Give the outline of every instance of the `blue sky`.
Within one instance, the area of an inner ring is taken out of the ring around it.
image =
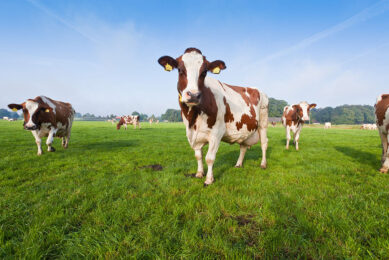
[[[135,110],[145,113],[159,115],[169,108],[178,108],[176,86],[177,72],[166,73],[157,63],[157,59],[162,55],[180,56],[187,47],[198,47],[209,60],[222,59],[228,68],[219,75],[210,75],[226,83],[244,86],[254,86],[273,97],[295,103],[304,100],[317,103],[319,107],[347,104],[373,104],[379,93],[388,93],[389,81],[389,0],[377,1],[156,1],[93,1],[5,0],[0,2],[0,107],[42,94],[60,100],[71,102],[80,113],[92,112],[99,115],[114,114],[128,114]]]

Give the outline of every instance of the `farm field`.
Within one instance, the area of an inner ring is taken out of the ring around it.
[[[222,143],[218,152],[214,167],[215,184],[203,188],[204,179],[189,178],[185,175],[196,172],[197,163],[187,141],[183,124],[163,123],[156,125],[142,124],[142,129],[116,130],[115,126],[105,122],[74,122],[69,148],[65,150],[61,147],[59,138],[54,141],[55,153],[47,153],[45,143],[43,156],[36,156],[37,149],[32,134],[22,129],[22,122],[0,122],[0,258],[117,258],[131,256],[137,258],[272,258],[353,258],[389,258],[389,176],[379,173],[381,148],[378,132],[337,128],[325,130],[317,127],[305,128],[301,132],[300,151],[285,150],[285,131],[282,127],[269,128],[268,169],[260,170],[260,146],[256,145],[247,152],[243,168],[234,168],[239,152],[239,146]],[[145,165],[162,164],[163,171],[154,171]]]

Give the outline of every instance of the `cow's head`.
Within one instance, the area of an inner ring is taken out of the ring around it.
[[[119,130],[121,126],[125,123],[125,121],[124,117],[121,117],[117,125],[117,130]]]
[[[23,111],[24,121],[24,130],[34,130],[39,129],[43,122],[51,122],[53,115],[53,108],[47,104],[36,98],[37,99],[28,99],[27,101],[20,104],[9,104],[8,107],[14,111],[21,110]]]
[[[309,113],[310,113],[310,109],[316,107],[316,104],[309,104],[306,102],[299,102],[301,103],[297,105],[293,105],[293,107],[296,111],[298,115],[298,116],[301,120],[306,121],[310,120]]]
[[[188,48],[183,55],[175,59],[169,56],[164,56],[159,58],[158,62],[167,72],[177,68],[179,76],[177,87],[180,98],[180,102],[186,103],[189,106],[194,106],[199,104],[201,100],[202,90],[204,86],[204,81],[208,71],[218,75],[222,69],[223,71],[226,67],[224,62],[220,60],[210,62],[202,55],[201,51],[195,48]]]

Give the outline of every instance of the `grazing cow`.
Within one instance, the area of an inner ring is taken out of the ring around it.
[[[153,121],[153,119],[151,117],[149,120],[149,124],[152,125]]]
[[[301,103],[290,106],[285,106],[282,118],[283,125],[286,129],[286,149],[289,149],[289,142],[291,138],[290,133],[291,129],[295,137],[293,141],[296,146],[296,150],[299,150],[298,141],[299,143],[299,136],[303,126],[304,122],[305,121],[309,120],[309,115],[310,109],[316,107],[316,104],[309,104],[306,102],[299,102]]]
[[[140,116],[138,115],[133,116],[127,115],[129,116],[122,116],[119,121],[117,125],[117,129],[118,131],[123,124],[125,128],[126,131],[127,129],[127,125],[134,125],[134,129],[136,129],[137,125],[139,129],[141,128],[140,123]]]
[[[276,126],[276,122],[272,121],[271,123],[274,128]]]
[[[235,167],[241,167],[247,148],[255,144],[261,139],[262,153],[261,167],[266,168],[266,164],[268,112],[268,96],[254,88],[241,87],[229,85],[207,76],[208,71],[217,74],[226,68],[225,63],[220,60],[210,62],[202,55],[201,51],[195,48],[188,48],[183,55],[175,59],[169,56],[163,56],[157,61],[168,71],[178,69],[178,82],[177,86],[179,103],[183,120],[186,127],[186,134],[190,145],[194,151],[199,166],[195,177],[202,178],[204,174],[202,149],[205,144],[209,144],[206,160],[208,170],[204,185],[206,186],[214,182],[213,171],[213,165],[221,141],[240,144],[240,155]]]
[[[324,129],[328,129],[332,127],[332,126],[331,122],[325,122],[324,127]]]
[[[55,150],[52,144],[54,137],[58,137],[62,138],[62,146],[67,149],[70,138],[72,124],[75,112],[71,104],[53,100],[44,96],[39,96],[34,99],[29,99],[21,104],[9,104],[8,107],[14,111],[22,109],[24,118],[24,130],[30,130],[35,138],[38,149],[38,155],[42,155],[41,140],[42,137],[48,137],[46,142],[49,152],[54,152]]]
[[[382,165],[380,172],[387,173],[389,169],[389,155],[388,151],[389,137],[389,94],[381,94],[377,99],[375,106],[375,113],[376,125],[378,129],[381,140],[382,148],[382,157],[381,161]]]

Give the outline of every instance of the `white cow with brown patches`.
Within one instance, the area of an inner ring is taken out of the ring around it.
[[[197,178],[202,178],[204,174],[202,149],[204,145],[209,144],[206,160],[208,169],[204,185],[208,185],[214,182],[213,171],[213,166],[219,146],[221,141],[240,144],[240,155],[235,166],[241,168],[247,148],[261,141],[262,155],[261,167],[266,169],[266,164],[268,112],[268,96],[254,88],[237,87],[222,83],[215,79],[207,76],[207,72],[218,73],[226,68],[225,63],[219,60],[209,62],[202,54],[200,50],[193,48],[188,48],[183,55],[175,59],[169,56],[163,56],[158,61],[168,72],[176,68],[179,74],[177,87],[182,116],[186,129],[186,133],[190,146],[194,149],[196,158],[198,163]]]
[[[290,131],[292,131],[294,135],[294,139],[293,141],[296,147],[296,150],[299,150],[299,141],[300,133],[302,129],[304,122],[309,120],[310,109],[316,107],[316,104],[309,104],[306,102],[299,102],[301,103],[289,106],[285,106],[282,118],[282,123],[286,130],[286,149],[289,149],[289,143],[291,138]]]
[[[24,118],[24,129],[31,131],[35,139],[38,149],[38,155],[42,155],[41,140],[42,137],[48,137],[46,142],[49,152],[53,152],[56,150],[52,146],[54,137],[58,137],[62,138],[62,145],[66,150],[70,139],[71,129],[75,111],[69,103],[65,103],[60,101],[56,101],[44,96],[39,96],[34,99],[28,99],[27,101],[20,104],[9,104],[8,107],[14,111],[22,109]]]

